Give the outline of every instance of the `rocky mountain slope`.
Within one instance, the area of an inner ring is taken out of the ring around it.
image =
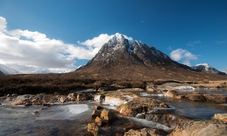
[[[0,74],[1,72],[5,75],[18,74],[19,74],[21,73],[16,70],[12,68],[6,66],[2,64],[0,64]]]
[[[0,71],[0,76],[3,75],[4,75],[2,71]]]
[[[122,34],[116,33],[108,42],[104,44],[97,54],[84,66],[77,70],[73,73],[67,75],[72,75],[83,78],[87,78],[109,80],[140,80],[144,81],[159,80],[191,80],[189,81],[196,80],[202,80],[212,78],[214,79],[219,78],[217,75],[205,73],[206,72],[198,72],[185,65],[176,62],[171,59],[165,54],[158,50],[154,47],[150,47],[147,45],[139,41],[126,39],[128,38]]]
[[[212,67],[206,63],[202,64],[197,64],[196,66],[192,66],[192,69],[202,72],[203,71],[210,73],[216,73],[220,75],[226,75],[226,73],[224,72],[222,72],[218,70],[213,67]]]

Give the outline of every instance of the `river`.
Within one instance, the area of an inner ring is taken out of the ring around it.
[[[39,106],[30,106],[28,107],[20,106],[0,105],[0,136],[4,136],[8,135],[13,136],[27,135],[29,136],[46,135],[44,136],[53,135],[86,135],[86,128],[88,123],[91,122],[91,114],[93,110],[95,103],[91,102],[83,102],[85,103],[60,104],[53,105],[49,107]],[[211,119],[215,113],[222,113],[227,112],[227,105],[225,104],[202,103],[182,100],[173,99],[168,97],[162,96],[143,96],[161,100],[176,109],[172,112],[175,114],[195,119]],[[211,93],[215,93],[226,94],[227,90],[213,90],[203,89],[198,91],[202,92]],[[123,122],[116,124],[118,125]]]

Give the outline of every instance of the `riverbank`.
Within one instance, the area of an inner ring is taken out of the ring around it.
[[[101,88],[97,91],[96,89],[88,89],[74,92],[64,95],[56,93],[54,94],[26,94],[24,95],[10,94],[0,97],[1,111],[2,123],[9,124],[1,128],[2,132],[13,135],[22,134],[40,134],[53,135],[64,134],[73,135],[77,134],[82,135],[96,134],[103,135],[111,134],[120,135],[147,134],[160,135],[179,135],[185,133],[189,135],[193,133],[199,134],[202,133],[201,129],[207,129],[211,126],[215,133],[220,135],[227,132],[222,128],[226,127],[226,117],[224,113],[227,113],[227,107],[225,101],[221,104],[212,103],[205,101],[201,103],[195,102],[191,102],[186,99],[177,99],[166,94],[164,90],[178,92],[180,95],[185,94],[194,94],[198,91],[194,86],[171,82],[159,85],[150,84],[148,90],[140,88],[124,88],[113,91],[105,91],[106,88]],[[205,131],[204,135],[214,134],[209,131]],[[66,124],[70,126],[65,130]],[[20,123],[24,127],[20,129]],[[24,122],[25,116],[28,120]],[[219,115],[213,116],[218,113],[222,113]],[[13,122],[18,125],[12,125]],[[31,126],[26,129],[25,130],[26,126]],[[102,116],[103,109],[105,111]],[[43,132],[40,131],[41,128]]]

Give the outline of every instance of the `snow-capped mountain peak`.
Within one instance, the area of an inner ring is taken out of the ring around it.
[[[194,65],[197,67],[201,66],[199,67],[204,67],[205,71],[209,71],[209,68],[214,68],[209,65],[210,64],[204,63],[202,63],[200,64]]]
[[[111,39],[106,43],[105,43],[99,51],[92,60],[91,60],[87,63],[90,64],[94,62],[98,62],[102,63],[101,65],[109,66],[110,62],[119,63],[123,62],[132,63],[140,63],[147,66],[156,65],[165,65],[169,64],[174,65],[179,65],[174,62],[166,55],[153,47],[149,47],[149,46],[137,40],[133,40],[133,38],[127,36],[122,34],[116,33],[117,34],[113,35]]]
[[[227,74],[218,70],[206,63],[201,63],[203,64],[198,64],[194,66],[192,66],[192,69],[199,71],[203,71],[211,73],[217,73],[221,75],[225,75]]]

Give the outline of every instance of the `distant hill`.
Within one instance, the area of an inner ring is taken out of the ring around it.
[[[218,70],[206,63],[202,63],[204,64],[197,64],[196,66],[192,66],[192,69],[202,72],[202,71],[210,73],[215,73],[221,75],[226,75],[226,73],[224,72],[222,72]]]

